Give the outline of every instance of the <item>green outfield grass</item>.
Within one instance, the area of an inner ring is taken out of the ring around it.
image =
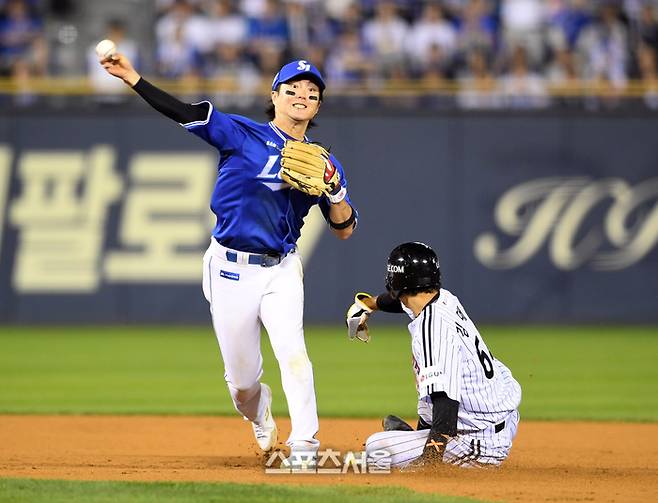
[[[50,503],[113,503],[118,501],[167,503],[168,502],[203,502],[262,503],[309,501],[332,503],[358,502],[363,503],[464,503],[482,501],[473,499],[419,494],[406,489],[344,486],[301,486],[193,483],[84,482],[0,479],[0,502],[40,502],[46,499]]]
[[[223,368],[211,328],[100,327],[52,328],[0,327],[0,413],[201,414],[235,414],[223,381]],[[654,391],[658,377],[658,327],[484,327],[481,331],[494,355],[508,365],[523,387],[522,418],[527,419],[576,419],[658,421],[658,394]],[[410,360],[409,340],[405,326],[388,327],[373,325],[370,345],[348,341],[343,327],[307,329],[307,343],[314,368],[320,416],[378,417],[388,413],[414,416],[416,400]],[[278,370],[269,345],[264,337],[265,371],[264,380],[272,385],[275,395],[274,414],[286,414],[286,404],[281,388]]]

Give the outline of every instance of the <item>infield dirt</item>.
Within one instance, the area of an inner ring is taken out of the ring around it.
[[[404,486],[416,491],[473,497],[490,501],[530,502],[583,501],[608,502],[655,501],[658,495],[658,424],[521,421],[510,457],[500,469],[485,470],[442,467],[433,473],[349,474],[265,474],[265,457],[257,451],[249,424],[239,418],[210,417],[64,416],[11,416],[0,416],[0,477],[84,480],[150,481],[193,481],[246,483]],[[380,428],[378,420],[330,419],[322,418],[319,436],[323,447],[343,452],[360,451],[367,436]],[[281,449],[289,429],[289,421],[279,419]]]

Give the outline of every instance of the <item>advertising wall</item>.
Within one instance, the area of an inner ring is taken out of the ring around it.
[[[350,240],[340,241],[332,236],[318,211],[308,216],[299,249],[305,260],[306,314],[307,322],[340,323],[355,291],[381,292],[388,252],[401,241],[424,240],[439,252],[445,288],[458,295],[476,322],[604,322],[629,323],[658,322],[658,119],[647,116],[491,115],[395,115],[359,116],[322,116],[311,137],[328,145],[345,166],[351,197],[360,214],[358,229]],[[207,205],[216,174],[217,151],[153,111],[140,114],[48,115],[0,117],[0,323],[108,322],[113,323],[206,323],[209,318],[201,290],[201,260],[214,222]]]

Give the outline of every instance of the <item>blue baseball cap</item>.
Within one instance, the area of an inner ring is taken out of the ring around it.
[[[304,76],[313,81],[320,87],[320,91],[324,91],[326,86],[321,74],[315,66],[305,60],[296,60],[283,66],[275,76],[272,83],[272,90],[274,91],[281,84],[289,81],[294,78]]]

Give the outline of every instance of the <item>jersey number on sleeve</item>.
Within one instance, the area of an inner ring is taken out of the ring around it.
[[[481,351],[479,347],[480,341],[476,335],[475,340],[475,344],[476,350],[478,354],[479,359],[484,371],[485,377],[490,380],[494,375],[494,371],[493,364],[492,360],[493,356],[489,354],[484,350]]]
[[[490,380],[494,374],[493,362],[492,361],[493,355],[490,353],[488,353],[484,350],[480,351],[480,339],[476,334],[475,339],[475,346],[477,354],[484,371],[485,377]],[[470,336],[466,329],[459,324],[460,323],[455,323],[456,327],[456,331],[463,337],[470,337]],[[458,314],[461,313],[458,307]]]

